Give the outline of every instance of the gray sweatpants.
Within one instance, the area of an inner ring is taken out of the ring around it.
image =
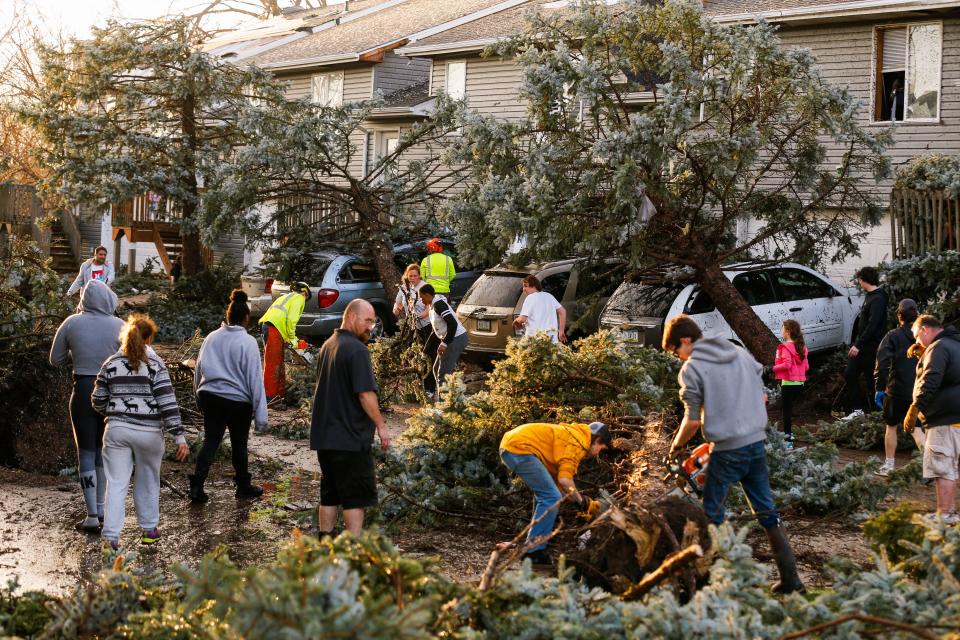
[[[123,526],[125,517],[125,502],[131,475],[136,467],[134,478],[134,503],[139,524],[146,531],[158,526],[159,520],[160,468],[165,449],[163,433],[158,429],[145,430],[109,423],[104,435],[102,455],[107,483],[105,506],[105,515],[102,537],[117,542]]]

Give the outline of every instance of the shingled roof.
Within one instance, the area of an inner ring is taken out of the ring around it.
[[[252,58],[253,63],[266,68],[281,69],[320,63],[346,62],[363,59],[404,43],[408,37],[430,28],[483,10],[501,3],[504,0],[386,0],[359,14],[352,11],[341,18],[338,24],[324,25],[311,34]]]
[[[770,20],[825,16],[879,12],[894,13],[941,7],[960,6],[960,1],[948,0],[889,0],[885,2],[874,0],[702,0],[705,14],[721,21],[727,20],[746,21],[755,16],[762,16]],[[526,4],[462,23],[454,27],[415,41],[397,51],[403,55],[416,55],[460,51],[479,50],[494,42],[520,33],[525,27],[525,15],[535,7],[539,7],[542,11],[562,10],[564,3],[548,0],[529,0]]]

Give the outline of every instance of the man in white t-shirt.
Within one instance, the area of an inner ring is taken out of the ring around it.
[[[551,294],[542,290],[542,285],[539,279],[533,275],[528,275],[523,279],[522,288],[526,296],[519,315],[514,322],[515,327],[525,327],[525,335],[532,335],[538,332],[544,332],[549,334],[554,342],[567,343],[565,331],[566,310]]]

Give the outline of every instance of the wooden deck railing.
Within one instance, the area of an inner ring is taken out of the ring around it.
[[[6,183],[0,185],[0,223],[10,223],[18,225],[27,225],[43,217],[44,212],[39,199],[33,186]]]
[[[891,227],[891,239],[894,259],[900,259],[926,253],[960,248],[960,199],[944,191],[923,191],[903,189],[894,189],[891,195],[890,207]]]
[[[178,223],[182,218],[182,210],[169,199],[158,194],[148,193],[141,196],[123,201],[113,205],[111,223],[113,227],[133,227],[136,223],[159,222]]]

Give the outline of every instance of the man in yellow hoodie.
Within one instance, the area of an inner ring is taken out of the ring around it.
[[[612,437],[608,426],[600,422],[588,424],[565,424],[531,423],[518,426],[505,434],[500,442],[500,457],[504,464],[521,478],[534,493],[536,502],[532,519],[534,523],[527,536],[528,551],[525,557],[530,558],[533,564],[550,564],[551,560],[546,551],[547,541],[554,527],[557,511],[554,507],[561,499],[563,493],[571,494],[572,500],[586,510],[591,502],[579,494],[573,480],[580,462],[584,457],[594,457],[611,445]]]

